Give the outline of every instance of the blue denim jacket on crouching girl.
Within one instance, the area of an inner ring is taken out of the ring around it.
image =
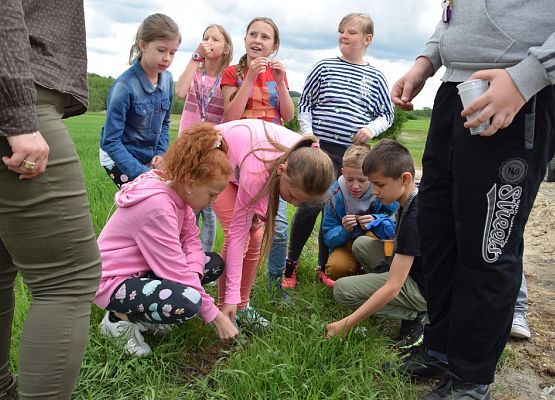
[[[173,79],[169,70],[159,74],[159,79],[156,85],[151,83],[140,64],[140,56],[114,83],[109,92],[108,96],[106,118],[104,125],[101,131],[100,147],[113,161],[121,171],[132,180],[149,169],[148,165],[154,156],[164,154],[167,149],[169,141],[169,130],[171,106],[173,95]]]

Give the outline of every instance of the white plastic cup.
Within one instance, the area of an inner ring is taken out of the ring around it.
[[[463,108],[467,108],[473,101],[481,95],[488,89],[489,85],[489,81],[478,79],[466,81],[457,85],[458,93],[462,100]],[[471,135],[477,135],[486,130],[491,126],[489,120],[476,127],[470,128]],[[466,117],[468,122],[479,116],[480,110]]]

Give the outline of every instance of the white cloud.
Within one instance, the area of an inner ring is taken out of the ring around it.
[[[244,52],[243,39],[247,23],[253,18],[259,16],[270,16],[280,28],[281,47],[277,57],[285,64],[291,90],[301,91],[307,74],[314,64],[321,59],[338,55],[337,42],[337,27],[342,17],[349,12],[365,12],[373,18],[375,25],[374,40],[367,53],[366,59],[384,73],[390,86],[411,66],[414,58],[422,49],[440,16],[441,10],[438,0],[404,0],[393,2],[386,0],[343,2],[332,0],[277,1],[257,0],[218,0],[189,2],[174,0],[136,0],[132,2],[121,0],[85,0],[85,7],[88,43],[89,71],[105,76],[117,77],[128,67],[127,60],[133,37],[140,22],[149,14],[159,12],[167,14],[179,24],[182,36],[182,44],[170,69],[176,80],[185,66],[192,52],[196,47],[206,26],[212,23],[222,24],[229,32],[234,42],[234,63]],[[416,108],[432,106],[435,91],[439,85],[438,73],[435,78],[430,79],[422,92],[414,101]]]

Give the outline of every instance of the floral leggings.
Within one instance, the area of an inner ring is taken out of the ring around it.
[[[141,277],[127,279],[118,288],[111,297],[107,310],[126,314],[130,322],[147,322],[157,324],[174,324],[183,322],[192,318],[198,313],[201,303],[201,297],[197,290],[176,282],[160,278],[150,272]],[[224,272],[224,261],[220,255],[214,252],[210,252],[205,254],[207,259],[201,284],[205,284],[214,281]]]

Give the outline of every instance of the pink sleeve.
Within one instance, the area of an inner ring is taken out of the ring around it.
[[[211,296],[206,293],[200,282],[204,270],[205,258],[198,235],[198,231],[193,211],[187,208],[182,227],[178,226],[179,222],[176,215],[167,210],[148,219],[137,232],[135,240],[149,267],[156,276],[176,282],[195,289],[201,294],[202,302],[199,314],[208,324],[216,317],[218,310]]]

